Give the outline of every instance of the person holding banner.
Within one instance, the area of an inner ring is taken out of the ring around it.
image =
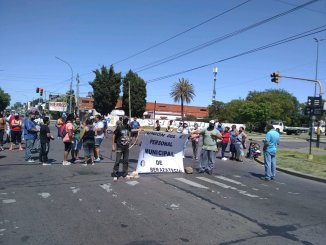
[[[222,139],[222,135],[221,134],[215,127],[215,122],[216,121],[213,120],[209,121],[209,125],[207,129],[193,130],[191,133],[192,138],[197,133],[201,134],[203,137],[203,144],[202,149],[200,155],[199,168],[198,172],[201,173],[205,173],[205,172],[210,175],[212,174],[215,163],[216,155],[218,148],[217,150],[217,145],[216,143],[218,139]]]
[[[129,149],[129,148],[131,133],[131,127],[128,123],[129,120],[128,117],[125,117],[122,122],[122,124],[117,124],[117,126],[114,132],[113,131],[112,142],[112,152],[116,152],[116,159],[111,176],[115,178],[120,177],[119,172],[119,166],[121,158],[122,157],[123,166],[123,170],[121,174],[122,177],[126,177],[128,174]]]

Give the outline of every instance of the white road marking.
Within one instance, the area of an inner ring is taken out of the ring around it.
[[[288,194],[297,195],[301,194],[300,193],[288,192]]]
[[[205,189],[209,189],[209,188],[205,186],[189,180],[182,178],[174,178],[179,181],[195,187]]]
[[[171,204],[170,207],[172,210],[176,210],[179,209],[180,205],[181,204]]]
[[[111,188],[111,184],[109,183],[105,184],[102,184],[99,186],[108,192],[110,192],[114,189]]]
[[[6,204],[14,203],[17,201],[14,199],[6,199],[1,201],[3,202],[1,203]]]
[[[136,209],[131,205],[133,204],[127,204],[127,202],[125,201],[120,202],[130,210],[132,211]]]
[[[238,175],[233,175],[233,177],[240,178],[242,177]]]
[[[2,232],[6,230],[7,229],[0,229],[0,232]]]
[[[49,193],[38,193],[38,195],[39,195],[43,198],[47,198],[51,196],[51,194]]]
[[[228,177],[220,176],[213,176],[216,178],[229,182],[239,185],[243,186],[247,186],[238,181],[236,181],[232,179],[226,178]]]
[[[227,185],[217,181],[209,179],[210,178],[202,177],[196,177],[199,179],[207,182],[210,183],[214,184],[223,188],[228,189],[234,190],[243,195],[254,198],[260,197],[259,196],[251,194],[246,191],[237,189],[237,188],[230,186]]]
[[[127,181],[126,183],[129,185],[134,186],[138,184],[140,182],[136,181]]]
[[[78,191],[80,191],[80,188],[72,187],[70,187],[70,188],[75,195]]]

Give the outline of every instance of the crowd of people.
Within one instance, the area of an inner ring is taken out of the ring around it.
[[[177,127],[173,127],[173,120],[171,120],[166,128],[166,132],[174,132],[188,135],[187,139],[184,145],[183,154],[185,156],[188,142],[191,142],[193,158],[195,160],[199,160],[199,173],[205,173],[212,174],[217,155],[221,151],[220,159],[224,161],[228,159],[243,162],[247,143],[247,136],[243,127],[238,127],[233,124],[231,128],[222,126],[217,120],[211,120],[207,128],[199,128],[196,122],[191,130],[186,122],[180,122]],[[78,116],[70,114],[64,118],[60,116],[56,121],[57,134],[56,138],[62,140],[64,145],[64,151],[62,165],[66,166],[78,161],[85,165],[93,165],[103,159],[101,155],[101,146],[106,133],[106,123],[102,119],[100,115],[90,116],[83,123]],[[22,139],[25,141],[25,161],[31,163],[35,162],[33,155],[33,150],[39,152],[39,162],[43,165],[50,165],[48,155],[50,148],[50,141],[55,139],[49,128],[50,121],[49,117],[41,117],[38,111],[29,111],[25,118],[17,113],[11,114],[7,111],[5,116],[0,111],[0,150],[4,150],[4,143],[10,144],[8,150],[12,151],[17,144],[18,150],[23,152]],[[136,145],[138,140],[138,133],[141,129],[136,117],[131,122],[128,117],[123,118],[121,117],[117,123],[112,139],[112,152],[116,152],[116,159],[112,173],[112,177],[118,177],[119,164],[122,159],[123,170],[121,174],[124,178],[128,172],[128,161],[130,144]],[[268,154],[265,158],[267,159],[268,171],[266,170],[266,179],[272,179],[274,175],[275,161],[274,153],[275,149],[275,144],[273,144],[274,149],[270,150],[272,146],[266,147]],[[160,131],[161,127],[158,119],[153,127],[153,131]],[[199,140],[202,135],[203,141],[201,150],[199,153]],[[227,159],[226,150],[228,145],[230,155]],[[84,152],[84,158],[80,158],[82,148]],[[67,159],[71,153],[71,160]]]

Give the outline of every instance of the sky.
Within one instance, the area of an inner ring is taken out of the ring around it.
[[[270,74],[278,70],[282,76],[316,79],[317,47],[319,45],[317,78],[326,86],[326,39],[326,30],[293,41],[237,57],[231,57],[322,26],[321,30],[325,30],[326,20],[326,0],[320,0],[297,10],[248,29],[244,29],[308,2],[310,0],[186,0],[95,0],[91,1],[81,0],[0,0],[0,88],[11,95],[11,105],[18,101],[24,102],[38,98],[36,87],[43,88],[47,94],[61,94],[68,91],[73,72],[73,89],[76,89],[76,74],[80,76],[80,96],[85,96],[93,90],[89,84],[94,78],[94,70],[113,64],[115,71],[125,74],[131,69],[147,82],[147,102],[175,103],[169,94],[174,83],[183,77],[193,84],[196,95],[189,105],[204,106],[211,105],[214,79],[213,68],[218,67],[216,82],[216,100],[226,103],[234,99],[245,99],[250,91],[263,91],[267,89],[283,89],[295,96],[301,102],[306,102],[308,96],[314,96],[315,85],[311,82],[281,78],[279,84],[271,83]],[[140,71],[140,67],[180,53],[213,40],[220,40],[196,51],[146,70]],[[148,49],[164,41],[167,41],[150,49]]]

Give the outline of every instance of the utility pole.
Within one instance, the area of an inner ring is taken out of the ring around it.
[[[77,72],[76,83],[77,81],[76,86],[76,96],[75,101],[77,109],[77,116],[79,116],[79,85],[80,81],[79,79],[79,75]]]
[[[131,122],[131,101],[130,86],[130,79],[128,82],[128,90],[129,104],[129,119]]]
[[[218,69],[219,68],[215,67],[213,69],[214,80],[213,91],[212,101],[213,103],[216,99],[216,82]]]

